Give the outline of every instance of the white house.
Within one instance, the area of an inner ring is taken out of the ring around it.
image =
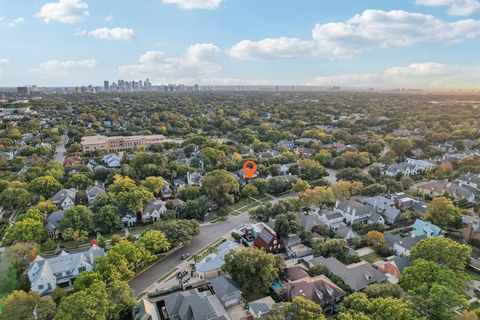
[[[91,186],[90,186],[86,189],[86,193],[89,205],[90,203],[91,205],[100,194],[105,193],[105,189],[103,185],[104,184],[100,184],[96,183],[95,185]]]
[[[121,165],[121,159],[119,155],[112,153],[105,155],[102,160],[105,162],[108,167],[113,168],[120,167]]]
[[[144,207],[141,217],[142,223],[154,222],[160,220],[160,216],[167,211],[165,204],[162,200],[156,199]]]
[[[195,276],[200,279],[208,279],[217,277],[222,274],[222,267],[224,263],[225,256],[232,250],[236,249],[241,246],[237,243],[232,241],[227,241],[218,246],[215,252],[202,259],[200,262],[195,265]]]
[[[74,280],[80,273],[93,270],[95,265],[96,258],[106,255],[104,249],[93,244],[87,251],[71,254],[63,251],[56,257],[46,259],[38,255],[29,265],[28,275],[31,285],[31,290],[41,295],[50,293],[57,287],[67,288],[71,286]]]
[[[64,209],[66,209],[75,205],[76,195],[78,192],[78,190],[74,188],[69,188],[71,189],[62,189],[57,192],[52,198],[52,202],[60,206]]]
[[[187,173],[187,184],[190,186],[200,186],[202,185],[205,178],[204,176],[197,172],[192,172],[194,173]]]
[[[329,228],[335,231],[341,226],[346,225],[343,221],[343,215],[339,212],[334,212],[327,210],[322,210],[319,212],[321,221]]]
[[[367,205],[362,204],[358,202],[351,200],[344,201],[337,201],[334,208],[334,211],[340,213],[348,224],[361,223],[367,223],[371,215],[375,212],[372,206],[367,204]]]
[[[137,216],[135,213],[125,209],[126,208],[119,207],[118,210],[122,218],[122,222],[124,227],[131,227],[136,225],[137,223]]]

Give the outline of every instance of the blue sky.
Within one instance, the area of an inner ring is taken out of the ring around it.
[[[206,84],[294,84],[393,87],[463,87],[480,87],[480,0],[390,0],[374,1],[344,0],[340,1],[302,0],[54,0],[47,1],[0,0],[0,86],[14,86],[28,84],[51,86],[101,85],[104,79],[143,79],[147,77],[155,84],[165,83]]]

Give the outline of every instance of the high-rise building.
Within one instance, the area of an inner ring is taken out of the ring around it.
[[[109,82],[110,81],[106,80],[104,82],[104,89],[105,91],[109,91],[110,87],[109,86]]]
[[[25,86],[21,87],[17,87],[17,92],[20,94],[25,95],[29,95],[30,91],[28,86]]]

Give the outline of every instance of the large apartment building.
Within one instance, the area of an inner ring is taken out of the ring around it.
[[[88,136],[82,137],[81,142],[83,152],[86,152],[98,150],[102,150],[110,152],[126,151],[126,150],[135,148],[142,145],[147,145],[164,142],[166,141],[166,137],[162,135],[148,135],[126,136],[118,136],[108,137],[100,135],[95,136]]]

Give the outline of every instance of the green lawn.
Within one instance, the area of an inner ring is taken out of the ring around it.
[[[465,271],[470,277],[473,280],[480,281],[480,273],[477,272],[469,268],[466,268]]]
[[[3,254],[0,257],[0,316],[2,312],[2,299],[16,289],[17,285],[17,280],[16,271],[13,266],[9,263],[8,259]]]
[[[376,252],[373,252],[369,254],[361,257],[361,259],[362,259],[370,263],[371,264],[381,259],[381,255],[380,257]]]

